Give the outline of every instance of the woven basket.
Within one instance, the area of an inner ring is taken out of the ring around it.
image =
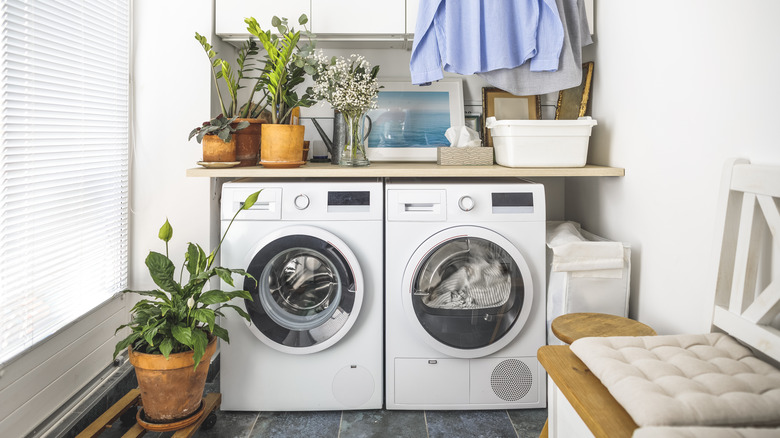
[[[494,151],[492,147],[439,147],[437,150],[437,164],[441,165],[458,166],[484,166],[493,164]]]

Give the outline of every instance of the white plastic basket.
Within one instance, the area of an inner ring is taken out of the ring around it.
[[[486,125],[490,130],[495,150],[495,157],[497,164],[508,167],[582,167],[586,165],[589,140],[593,126],[597,125],[597,121],[585,116],[577,120],[497,120],[492,117],[487,119]]]

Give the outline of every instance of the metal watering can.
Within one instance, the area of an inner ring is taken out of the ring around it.
[[[311,120],[326,146],[330,154],[332,164],[338,164],[340,155],[347,138],[347,130],[346,121],[340,111],[334,111],[332,141],[318,122],[316,118],[312,117]],[[370,117],[366,115],[367,127],[364,127],[364,131],[363,142],[369,137],[372,127],[372,121]]]

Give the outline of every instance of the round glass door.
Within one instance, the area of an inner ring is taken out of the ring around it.
[[[495,232],[479,227],[455,227],[436,234],[422,244],[408,264],[404,277],[404,306],[413,326],[431,346],[442,352],[455,357],[479,357],[490,354],[502,348],[518,335],[528,317],[533,298],[533,287],[529,268],[519,251],[504,238]]]
[[[254,301],[244,300],[251,319],[250,327],[257,337],[268,345],[281,351],[299,354],[316,352],[328,347],[342,338],[351,327],[358,313],[362,299],[362,278],[355,257],[341,241],[331,234],[315,228],[309,229],[302,233],[299,227],[291,227],[286,234],[267,239],[256,251],[246,271],[256,280],[248,278],[244,279],[244,289],[250,292]]]

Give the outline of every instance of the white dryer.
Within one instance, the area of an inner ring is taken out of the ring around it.
[[[386,353],[386,409],[498,409],[541,408],[546,406],[546,373],[535,357],[537,349],[545,344],[545,202],[543,186],[518,179],[471,180],[393,179],[386,182]]]
[[[225,318],[222,323],[229,331],[230,343],[221,343],[221,386],[223,410],[279,411],[373,409],[382,408],[383,272],[383,195],[381,179],[327,180],[244,181],[225,183],[222,191],[221,214],[223,232],[235,212],[249,194],[262,189],[253,208],[241,212],[226,237],[221,250],[222,266],[244,269],[258,281],[243,278],[235,285],[251,292],[254,301],[241,300],[231,303],[245,308],[251,318],[250,324],[240,318]]]

